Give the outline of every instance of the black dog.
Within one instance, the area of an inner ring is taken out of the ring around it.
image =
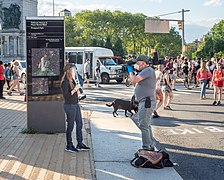
[[[114,110],[113,112],[113,116],[116,117],[115,114],[118,115],[117,112],[118,109],[122,109],[125,110],[125,116],[128,117],[127,112],[127,111],[131,113],[131,117],[133,115],[132,110],[134,110],[136,114],[138,111],[138,102],[133,100],[133,99],[132,97],[132,101],[128,101],[120,99],[116,99],[116,100],[111,103],[113,104],[105,104],[109,107],[113,106]]]

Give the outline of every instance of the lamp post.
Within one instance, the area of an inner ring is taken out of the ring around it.
[[[182,35],[182,55],[184,55],[185,43],[185,35],[184,22],[185,18],[184,20],[184,14],[185,12],[189,12],[191,10],[186,10],[182,9],[181,11],[173,12],[160,15],[157,16],[157,17],[170,15],[173,14],[182,13],[182,18],[181,22],[182,21],[181,25]],[[180,21],[178,20],[178,25]]]
[[[181,13],[182,13],[182,53],[183,57],[184,55],[185,49],[184,51],[185,43],[185,34],[184,21],[184,14],[185,12],[189,12],[191,10],[187,10],[181,9],[183,10],[178,12]]]
[[[54,0],[53,1],[53,17],[54,15]]]
[[[3,61],[3,44],[5,43],[3,42],[3,36],[2,35],[0,35],[1,61]],[[2,30],[2,24],[0,23],[0,32]],[[1,34],[3,34],[1,33]]]

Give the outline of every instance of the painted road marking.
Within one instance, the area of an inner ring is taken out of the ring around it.
[[[168,129],[169,134],[174,135],[181,135],[196,134],[202,134],[208,132],[208,131],[214,133],[223,133],[224,131],[224,130],[221,129],[216,127],[210,126],[208,127],[206,127],[199,130],[199,129],[194,128],[186,129],[187,128],[183,129]]]

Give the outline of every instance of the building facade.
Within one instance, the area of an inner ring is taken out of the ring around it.
[[[71,16],[72,15],[70,11],[66,9],[63,10],[59,12],[59,16]]]
[[[21,59],[25,60],[26,58],[26,44],[25,29],[26,27],[25,22],[25,18],[31,16],[37,16],[37,8],[38,0],[0,0],[0,47],[1,49],[0,53],[0,57],[4,62],[8,62],[14,59]]]

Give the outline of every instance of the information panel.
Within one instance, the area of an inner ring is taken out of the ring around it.
[[[60,81],[63,74],[64,60],[64,17],[35,17],[33,18],[27,18],[26,21],[27,50],[27,98],[28,102],[31,101],[63,101],[60,87]]]

